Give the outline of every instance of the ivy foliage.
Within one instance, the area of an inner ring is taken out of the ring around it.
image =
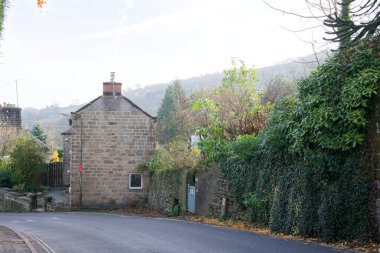
[[[372,40],[356,47],[338,52],[309,76],[299,82],[296,95],[282,99],[274,104],[265,128],[258,134],[239,137],[227,144],[220,163],[221,172],[226,175],[235,192],[235,196],[241,207],[250,209],[252,221],[268,227],[274,231],[322,238],[328,240],[367,240],[373,236],[372,216],[370,211],[371,179],[370,170],[365,161],[365,145],[367,128],[374,98],[380,83],[380,44],[378,40]]]
[[[292,133],[295,142],[293,147],[296,151],[300,151],[305,148],[317,146],[318,148],[343,151],[352,149],[365,141],[365,134],[364,130],[368,122],[367,118],[370,98],[377,92],[380,82],[380,59],[378,55],[378,46],[369,48],[362,45],[357,48],[340,51],[325,64],[307,78],[301,81],[299,84],[298,104],[295,112],[296,120],[298,127]]]

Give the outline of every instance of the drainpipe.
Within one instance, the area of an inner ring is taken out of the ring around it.
[[[82,187],[82,183],[83,161],[83,128],[83,124],[82,115],[80,115],[81,124],[80,133],[80,163],[79,167],[80,179],[80,195],[79,210],[83,209],[82,208],[82,198],[83,194]]]

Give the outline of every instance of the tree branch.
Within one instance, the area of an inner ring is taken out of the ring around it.
[[[296,16],[301,18],[310,19],[314,19],[323,18],[326,16],[307,16],[292,12],[287,11],[280,9],[276,8],[268,3],[264,0],[262,0],[264,3],[272,9],[278,11],[282,13],[291,15]]]

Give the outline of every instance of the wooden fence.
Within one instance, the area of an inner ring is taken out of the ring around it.
[[[53,162],[55,163],[51,163],[47,164],[45,168],[43,173],[44,175],[43,181],[43,185],[46,185],[52,187],[62,187],[64,186],[63,173],[64,171],[63,162]]]

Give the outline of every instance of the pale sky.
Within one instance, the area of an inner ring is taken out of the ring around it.
[[[143,86],[220,71],[230,67],[230,57],[236,57],[245,61],[247,65],[258,67],[266,66],[312,53],[311,46],[299,39],[312,40],[311,32],[306,32],[298,36],[282,28],[299,29],[309,26],[305,20],[276,12],[268,7],[260,0],[49,0],[41,10],[37,8],[34,0],[11,0],[4,26],[3,38],[0,42],[0,102],[16,103],[15,80],[18,80],[19,98],[20,107],[31,107],[41,108],[55,103],[63,106],[87,102],[102,94],[102,81],[108,81],[110,71],[116,72],[116,81],[123,83],[123,87],[135,88],[137,83]],[[284,9],[303,13],[307,12],[303,0],[268,0],[271,4]],[[313,37],[318,41],[322,37],[322,33],[314,32]]]

